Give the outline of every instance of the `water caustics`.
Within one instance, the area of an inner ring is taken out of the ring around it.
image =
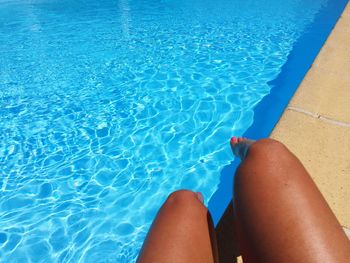
[[[108,0],[104,1],[80,0],[0,0],[0,261],[13,262],[133,262],[157,210],[170,192],[181,187],[203,192],[207,202],[219,183],[220,170],[233,159],[227,142],[230,136],[243,134],[253,122],[253,107],[272,89],[266,83],[277,76],[296,40],[309,25],[320,8],[326,4],[326,0],[310,1],[290,0],[286,1],[174,0]]]

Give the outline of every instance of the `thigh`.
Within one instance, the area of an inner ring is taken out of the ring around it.
[[[213,224],[209,213],[207,209],[202,203],[194,192],[182,190],[171,194],[161,208],[156,218],[153,223],[145,241],[137,262],[148,263],[170,263],[174,262],[189,263],[207,263],[217,262],[217,251]]]
[[[299,160],[284,146],[280,143],[272,140],[261,140],[251,145],[247,156],[237,171],[235,182],[235,209],[239,225],[239,231],[243,245],[242,253],[253,262],[346,262],[350,257],[349,243],[339,223],[309,175]]]

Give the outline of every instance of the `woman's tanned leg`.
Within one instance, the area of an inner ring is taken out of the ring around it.
[[[213,225],[207,209],[202,203],[199,195],[193,192],[185,190],[181,190],[171,194],[158,213],[157,217],[154,221],[145,241],[137,262],[142,263],[209,263],[216,262],[217,255],[217,251]]]
[[[345,262],[349,262],[350,256],[350,244],[339,223],[309,175],[301,163],[282,143],[269,139],[265,139],[254,142],[243,139],[234,139],[230,140],[233,152],[243,160],[236,173],[234,195],[234,207],[239,227],[238,231],[241,238],[242,251],[244,262]]]

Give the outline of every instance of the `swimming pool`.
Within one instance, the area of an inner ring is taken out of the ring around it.
[[[296,41],[311,23],[319,10],[326,5],[327,0],[309,1],[197,1],[166,0],[160,1],[97,1],[21,0],[17,1],[0,1],[0,100],[0,140],[1,186],[0,205],[0,257],[8,262],[133,262],[158,208],[171,191],[182,188],[203,192],[207,203],[217,188],[221,169],[232,161],[228,140],[230,136],[243,134],[253,123],[253,109],[270,90],[269,82],[277,77]]]

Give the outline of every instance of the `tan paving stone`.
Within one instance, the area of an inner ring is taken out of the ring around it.
[[[345,122],[350,123],[350,67],[349,70],[349,74],[335,74],[319,68],[317,71],[310,72],[301,85],[290,103],[290,106],[296,107],[330,118]]]
[[[286,110],[286,111],[271,136],[271,137],[279,140],[286,144],[299,158],[309,172],[335,214],[342,225],[349,228],[350,224],[350,164],[349,160],[350,152],[350,128],[333,125],[323,121],[306,115],[302,113]]]
[[[350,17],[349,6],[350,6],[348,3],[347,7],[343,13],[340,19],[338,20],[341,20],[337,23],[341,25],[343,24],[348,25],[350,24]],[[336,28],[337,32],[350,32],[350,28],[347,26],[341,26]]]
[[[310,70],[316,70],[319,68],[327,70],[333,73],[341,73],[345,66],[348,70],[350,66],[350,60],[348,55],[350,50],[350,35],[341,31],[337,30],[332,32],[331,36],[331,40],[327,41],[320,54],[313,64],[313,68]],[[350,27],[350,22],[349,25]]]
[[[347,11],[343,12],[341,16],[342,18],[346,17],[350,18],[350,12],[345,12]],[[345,11],[346,9],[349,10],[350,8],[349,7],[349,3],[348,3],[346,8]]]
[[[314,62],[311,70],[317,70],[320,68],[327,71],[338,75],[345,69],[350,69],[350,60],[348,56],[350,49],[350,35],[342,33],[341,34],[343,38],[347,39],[347,41],[338,37],[333,39],[336,41],[330,41],[322,50],[324,51],[320,57]]]
[[[336,26],[323,47],[304,80],[298,89],[289,105],[300,108],[339,121],[350,123],[350,30],[350,4],[348,4],[342,16],[338,21]]]

